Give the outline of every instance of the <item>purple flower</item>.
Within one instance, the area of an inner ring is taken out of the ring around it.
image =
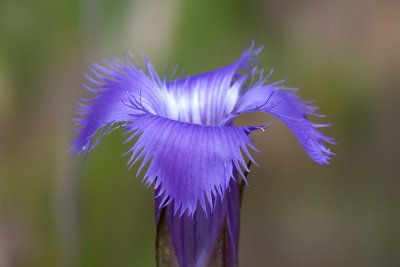
[[[144,70],[134,60],[132,56],[125,56],[123,61],[116,58],[101,65],[95,64],[91,67],[92,75],[86,77],[91,84],[83,86],[97,96],[91,99],[83,99],[79,109],[80,118],[75,122],[79,132],[72,144],[71,150],[76,154],[86,154],[98,144],[102,137],[116,127],[124,127],[128,136],[126,142],[136,140],[127,153],[131,155],[127,163],[131,167],[140,161],[137,176],[143,171],[143,182],[149,186],[153,184],[156,191],[156,218],[158,223],[162,213],[165,215],[177,260],[181,266],[202,266],[209,261],[222,228],[226,230],[229,238],[230,265],[235,265],[239,227],[239,179],[246,181],[245,172],[249,171],[246,163],[247,159],[254,163],[249,150],[256,150],[249,135],[256,130],[264,130],[267,126],[233,126],[234,119],[243,113],[259,111],[274,115],[289,127],[312,159],[319,164],[328,164],[332,152],[323,143],[334,143],[333,139],[322,135],[316,128],[327,126],[310,122],[307,115],[322,117],[316,113],[317,108],[302,100],[295,94],[297,90],[283,86],[283,81],[268,83],[271,73],[264,78],[263,70],[258,69],[256,56],[262,51],[262,47],[255,49],[253,43],[250,48],[244,52],[239,60],[227,66],[208,72],[176,79],[167,79],[167,70],[163,78],[159,77],[148,59],[144,56],[145,66]]]

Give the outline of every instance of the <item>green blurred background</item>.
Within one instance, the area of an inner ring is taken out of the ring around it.
[[[283,1],[242,0],[202,1],[164,0],[144,1],[112,0],[0,0],[0,266],[155,266],[154,249],[155,229],[153,215],[152,190],[143,186],[126,167],[127,157],[120,157],[127,149],[120,130],[109,136],[85,159],[73,159],[65,152],[73,136],[72,119],[78,98],[85,94],[82,88],[83,75],[91,63],[129,51],[146,53],[161,73],[169,63],[185,67],[187,73],[201,72],[227,64],[239,57],[243,48],[253,40],[266,46],[261,63],[262,67],[276,69],[272,80],[287,79],[287,85],[301,88],[300,95],[306,99],[316,99],[321,111],[334,126],[322,130],[340,143],[333,148],[337,155],[329,166],[319,166],[310,160],[287,128],[280,124],[256,137],[256,147],[267,153],[254,155],[262,168],[254,167],[249,177],[250,186],[244,194],[240,247],[240,266],[400,266],[400,183],[398,138],[400,134],[399,114],[400,84],[400,1],[371,0]],[[272,117],[260,114],[241,118],[240,123],[262,122]]]

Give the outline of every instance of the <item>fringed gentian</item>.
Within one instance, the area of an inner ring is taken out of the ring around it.
[[[332,139],[321,134],[316,128],[326,126],[309,122],[308,115],[322,117],[315,112],[317,108],[302,100],[294,93],[298,90],[282,86],[282,81],[268,83],[269,75],[264,78],[263,71],[257,68],[257,55],[262,51],[262,47],[254,49],[254,44],[244,52],[239,60],[227,66],[205,73],[174,79],[167,79],[167,71],[163,78],[158,75],[148,59],[144,56],[145,68],[141,68],[130,55],[121,60],[116,58],[101,65],[95,64],[91,67],[92,75],[87,77],[90,84],[83,87],[95,94],[94,98],[82,100],[79,111],[81,117],[75,122],[79,133],[73,141],[71,149],[75,154],[86,154],[94,148],[105,134],[116,127],[124,127],[128,136],[126,142],[134,140],[134,145],[126,152],[131,155],[127,163],[131,167],[138,163],[137,177],[143,172],[143,182],[148,186],[153,185],[155,190],[155,210],[157,229],[157,261],[159,265],[174,266],[236,266],[239,231],[240,197],[240,183],[246,182],[246,175],[249,170],[246,161],[254,162],[249,149],[255,150],[249,135],[257,130],[264,130],[267,126],[233,126],[233,122],[241,113],[256,112],[265,112],[273,115],[283,122],[294,134],[310,157],[317,163],[327,164],[332,153],[323,143],[334,143]]]

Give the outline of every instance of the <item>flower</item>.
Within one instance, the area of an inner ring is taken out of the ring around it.
[[[143,171],[143,180],[148,186],[153,184],[156,191],[156,216],[160,219],[160,213],[165,206],[170,225],[183,223],[191,218],[197,218],[205,224],[218,217],[218,226],[225,222],[234,228],[231,232],[231,238],[239,229],[234,220],[238,220],[238,210],[229,221],[229,212],[234,213],[238,209],[238,185],[239,175],[246,182],[245,172],[249,171],[246,162],[246,158],[255,163],[249,150],[255,150],[249,135],[257,130],[263,130],[268,126],[233,126],[234,119],[243,113],[254,112],[265,112],[273,115],[283,122],[294,134],[310,157],[317,163],[327,164],[333,154],[324,143],[334,144],[333,139],[323,135],[316,128],[329,125],[312,123],[307,116],[323,117],[316,113],[317,108],[302,100],[296,94],[296,89],[283,86],[283,81],[268,83],[271,73],[264,77],[263,70],[258,68],[258,60],[256,56],[262,51],[262,47],[255,48],[253,43],[242,55],[240,59],[227,66],[208,72],[175,79],[167,79],[168,70],[162,78],[158,75],[149,60],[144,56],[145,68],[141,68],[132,55],[124,56],[124,61],[116,58],[101,65],[95,63],[91,69],[92,75],[86,77],[91,85],[83,85],[87,90],[95,94],[94,98],[82,100],[78,113],[82,116],[75,122],[79,133],[72,142],[71,150],[76,154],[86,154],[98,144],[102,137],[115,127],[124,127],[128,136],[126,142],[137,140],[127,153],[131,155],[128,161],[130,168],[142,159],[137,172],[137,176]],[[178,235],[171,230],[173,239],[178,239]],[[189,217],[180,219],[185,212]],[[217,234],[211,234],[214,242]],[[227,209],[233,202],[235,207]],[[198,212],[200,206],[205,213]],[[237,247],[236,240],[231,246]],[[226,222],[224,214],[228,213]]]

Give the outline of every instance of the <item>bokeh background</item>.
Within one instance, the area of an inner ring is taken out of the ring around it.
[[[266,153],[254,155],[262,168],[253,168],[244,197],[240,246],[240,264],[246,266],[400,266],[400,174],[399,170],[400,100],[400,2],[387,0],[300,0],[267,1],[257,0],[186,1],[180,0],[57,0],[0,0],[0,266],[155,266],[154,249],[155,229],[153,215],[152,190],[143,186],[126,167],[127,159],[121,156],[129,147],[122,144],[122,131],[117,131],[103,139],[102,143],[86,159],[78,158],[72,159],[66,151],[73,137],[72,120],[78,99],[85,94],[82,88],[83,76],[90,64],[129,51],[146,53],[161,74],[168,64],[183,66],[187,73],[201,72],[227,64],[239,57],[243,48],[253,41],[266,46],[261,63],[266,69],[275,68],[273,80],[286,79],[288,86],[299,87],[301,98],[314,99],[328,117],[320,122],[334,122],[332,127],[323,129],[324,133],[337,139],[338,145],[332,148],[337,155],[329,166],[319,166],[310,160],[287,128],[280,123],[255,138],[257,147]],[[264,115],[242,117],[240,123],[262,122],[273,118]]]

